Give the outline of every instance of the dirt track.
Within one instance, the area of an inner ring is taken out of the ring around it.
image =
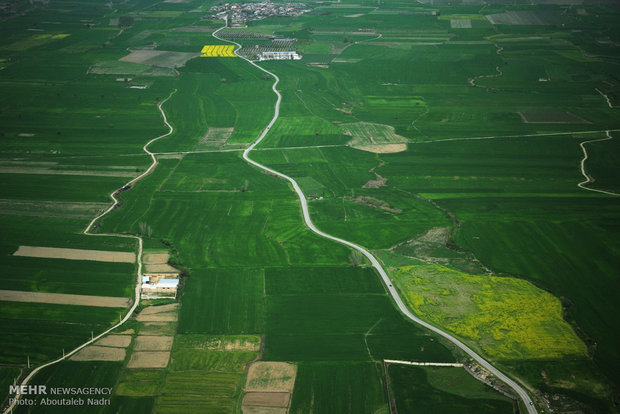
[[[620,195],[614,192],[591,188],[587,186],[595,181],[593,177],[588,174],[585,167],[586,162],[588,158],[588,154],[586,149],[585,144],[604,141],[613,139],[610,130],[607,130],[605,138],[599,139],[588,140],[580,143],[580,146],[584,155],[581,161],[580,166],[580,173],[584,176],[585,180],[577,184],[577,186],[585,190],[602,193],[609,195]]]

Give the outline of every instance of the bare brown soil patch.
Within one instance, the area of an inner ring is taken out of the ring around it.
[[[290,393],[286,392],[251,392],[244,396],[242,404],[249,406],[281,407],[288,407],[290,399]]]
[[[90,250],[62,248],[27,246],[19,246],[18,250],[12,255],[17,256],[61,259],[99,261],[108,262],[136,263],[135,253],[129,252]]]
[[[146,264],[145,267],[145,273],[179,273],[179,270],[167,264]]]
[[[346,199],[374,208],[382,210],[394,214],[402,214],[403,211],[395,207],[391,206],[387,203],[381,200],[371,197],[360,197],[353,198],[347,196]]]
[[[131,335],[109,335],[97,341],[94,345],[100,346],[113,347],[117,347],[124,348],[128,347],[131,342]]]
[[[143,254],[143,263],[146,264],[166,264],[170,256],[169,253],[165,252],[166,253],[149,253]]]
[[[394,153],[403,152],[407,150],[407,144],[379,144],[377,145],[354,145],[353,148],[364,151],[376,153]]]
[[[89,306],[102,307],[111,307],[115,308],[128,307],[131,303],[131,299],[119,297],[111,297],[65,294],[38,292],[17,291],[7,290],[0,290],[0,301],[43,303],[67,305]]]
[[[175,322],[179,319],[177,313],[170,312],[168,313],[155,314],[147,315],[139,314],[136,319],[141,322]]]
[[[272,407],[248,406],[242,406],[242,413],[245,414],[288,414],[288,408]]]
[[[178,307],[178,303],[169,304],[158,306],[150,306],[143,309],[138,315],[136,319],[141,322],[176,322],[178,319],[178,315],[177,311]],[[142,329],[140,333],[144,333]]]
[[[163,305],[157,306],[150,306],[143,309],[140,313],[142,315],[150,315],[162,313],[172,312],[177,310],[179,305],[178,303],[172,303],[170,304]]]
[[[377,174],[376,173],[377,179],[375,180],[370,180],[361,187],[363,188],[378,188],[386,186],[387,179]]]
[[[383,177],[376,172],[376,169],[385,165],[384,161],[380,161],[379,165],[374,167],[369,170],[369,172],[374,174],[376,178],[375,180],[370,180],[361,187],[363,188],[378,188],[386,186],[387,179]]]
[[[435,227],[430,229],[423,235],[416,239],[417,241],[429,243],[436,243],[441,244],[445,243],[449,235],[451,229],[448,227]]]
[[[174,335],[176,331],[176,323],[172,322],[146,322],[140,328],[139,333],[145,335]]]
[[[295,365],[283,362],[269,362],[259,361],[251,364],[248,374],[245,387],[245,391],[274,392],[291,392],[294,386],[297,369]]]
[[[95,345],[86,347],[70,357],[71,360],[78,361],[124,361],[126,354],[126,350],[123,348],[108,347],[96,346]]]
[[[163,368],[167,367],[170,356],[170,352],[168,351],[163,352],[159,351],[139,351],[137,352],[133,352],[127,365],[128,368]]]
[[[138,335],[136,339],[134,346],[134,350],[139,351],[167,351],[171,350],[173,342],[174,336],[144,335]]]
[[[183,66],[187,60],[199,56],[199,53],[178,52],[155,50],[133,50],[130,54],[119,59],[118,61],[136,63],[154,66],[170,68],[175,68]]]

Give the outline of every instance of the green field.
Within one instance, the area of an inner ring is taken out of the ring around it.
[[[166,378],[166,382],[161,391],[161,395],[157,398],[156,411],[161,412],[167,412],[172,413],[201,411],[218,413],[223,412],[233,412],[235,401],[239,396],[241,375],[234,373],[208,372],[201,371],[181,371],[169,373]]]
[[[89,363],[64,361],[37,375],[37,385],[44,385],[49,392],[38,396],[30,396],[36,403],[32,406],[20,406],[14,411],[19,413],[40,412],[60,413],[67,412],[73,413],[88,412],[103,413],[108,411],[110,405],[89,401],[89,398],[96,401],[105,400],[110,400],[109,392],[114,386],[122,368],[121,363],[103,362]],[[52,388],[82,388],[91,387],[106,389],[106,394],[94,395],[72,394],[68,393],[52,394]],[[61,400],[69,398],[82,399],[74,404],[63,404],[56,400]]]
[[[109,263],[32,258],[28,257],[9,257],[0,268],[4,274],[8,275],[5,280],[10,284],[9,288],[13,290],[95,295],[100,296],[122,296],[133,297],[131,286],[134,280],[133,269],[135,265],[126,263]]]
[[[21,372],[20,368],[14,367],[2,367],[0,370],[0,386],[2,390],[2,394],[0,394],[0,398],[2,398],[3,404],[7,402],[5,400],[9,395],[9,387],[14,384],[16,379],[20,376]]]
[[[136,240],[111,236],[89,237],[82,234],[91,219],[110,205],[110,194],[147,169],[151,161],[141,147],[168,130],[156,105],[169,98],[162,107],[174,133],[150,146],[160,162],[152,174],[119,193],[119,205],[95,226],[94,232],[142,235],[146,249],[170,251],[172,263],[183,271],[178,325],[131,321],[123,328],[175,336],[171,362],[166,370],[131,370],[118,363],[62,363],[41,371],[35,383],[115,387],[111,405],[91,412],[239,413],[247,364],[256,359],[295,363],[299,370],[289,412],[388,413],[393,403],[399,412],[514,412],[514,404],[460,370],[390,366],[386,374],[382,359],[437,362],[461,361],[465,357],[436,336],[414,325],[398,312],[373,269],[349,249],[313,234],[303,224],[299,201],[288,183],[247,164],[239,151],[254,142],[273,115],[272,79],[240,59],[184,59],[208,44],[225,44],[210,34],[224,23],[213,18],[215,2],[134,0],[105,4],[51,0],[49,4],[14,2],[2,6],[0,50],[0,246],[3,289],[131,297],[136,277],[136,265],[11,256],[20,245],[136,251]],[[225,30],[248,49],[270,45],[269,36],[282,37],[305,56],[299,61],[266,61],[260,65],[278,75],[282,101],[279,118],[250,157],[297,180],[308,198],[311,216],[319,229],[370,248],[381,258],[414,313],[453,332],[536,394],[543,392],[555,412],[615,412],[620,372],[618,305],[618,197],[580,189],[581,142],[602,139],[587,145],[589,188],[617,192],[618,133],[619,113],[617,10],[601,5],[464,4],[355,1],[306,5],[312,11],[297,17],[273,17],[248,22],[248,28]],[[39,364],[61,355],[117,321],[122,309],[0,302],[4,330],[0,360],[3,385],[28,363]],[[133,51],[163,53],[137,63],[118,60]],[[408,143],[392,154],[379,145]]]
[[[294,413],[305,413],[311,410],[318,413],[341,412],[389,412],[382,382],[377,380],[376,375],[377,367],[369,363],[334,363],[330,364],[322,363],[304,363],[299,365],[293,398],[290,411]]]
[[[248,269],[241,270],[236,269],[228,271],[220,270],[193,271],[186,285],[186,293],[180,313],[179,331],[185,333],[223,333],[228,334],[251,333],[259,333],[264,331],[264,319],[265,307],[263,295],[264,278],[261,271]]]
[[[14,364],[25,367],[29,356],[31,364],[40,364],[62,356],[63,350],[68,351],[90,340],[92,332],[101,332],[119,318],[124,309],[104,308],[64,305],[56,305],[36,303],[0,302],[2,325],[13,333],[5,338],[0,357],[4,363]]]
[[[389,364],[388,368],[390,379],[390,384],[397,409],[404,412],[415,413],[435,412],[448,413],[512,413],[515,408],[513,401],[478,381],[461,368],[453,368],[415,367]]]

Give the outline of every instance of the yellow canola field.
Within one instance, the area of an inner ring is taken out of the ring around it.
[[[429,264],[394,268],[390,271],[395,283],[404,294],[405,300],[414,313],[426,320],[446,329],[459,336],[474,341],[489,357],[505,360],[562,358],[568,356],[587,356],[586,346],[563,318],[561,301],[549,293],[538,288],[528,281],[516,278],[467,274],[440,265]]]
[[[235,57],[237,56],[233,53],[234,49],[234,45],[205,45],[201,51],[201,57]]]

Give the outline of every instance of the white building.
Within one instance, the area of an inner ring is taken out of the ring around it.
[[[293,51],[287,51],[277,52],[267,51],[258,54],[258,61],[273,60],[299,60],[303,58],[297,52]]]
[[[172,279],[164,278],[158,280],[154,277],[152,281],[151,276],[142,276],[142,298],[172,297],[176,297],[177,289],[178,291],[179,279],[177,278]]]

